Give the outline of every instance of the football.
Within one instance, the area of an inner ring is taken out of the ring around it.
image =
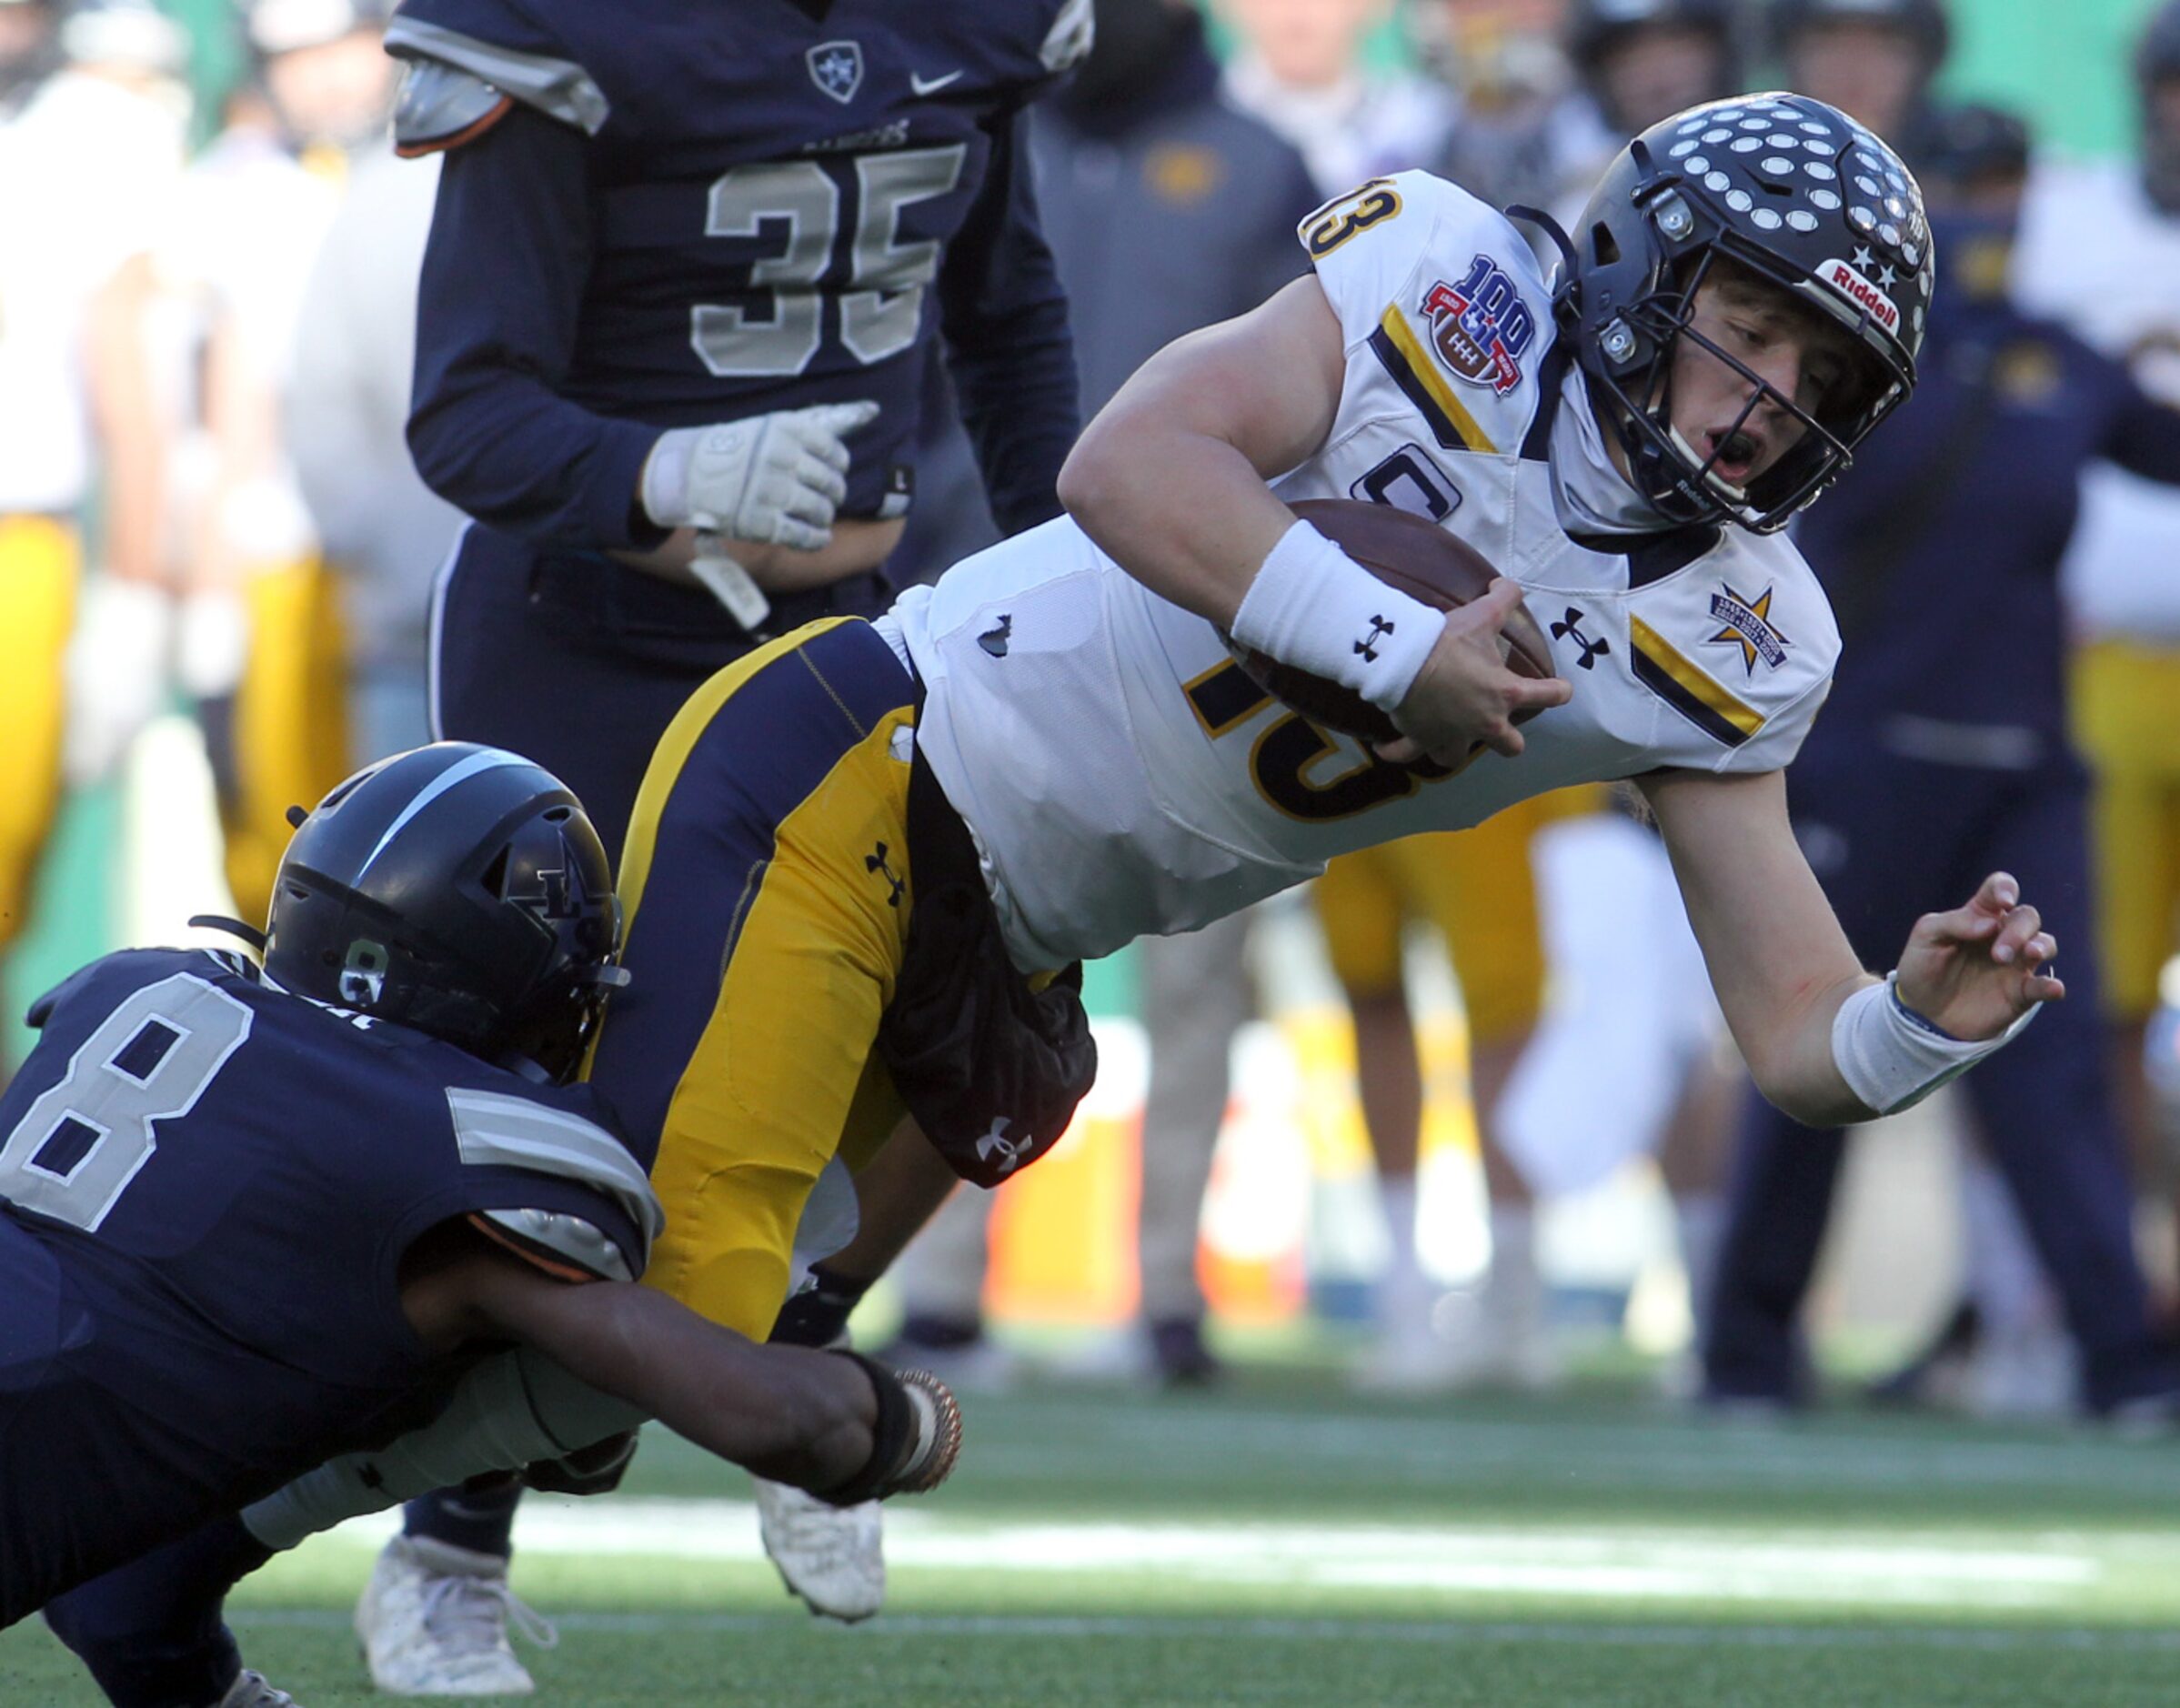
[[[1295,517],[1312,525],[1386,584],[1441,610],[1451,610],[1482,595],[1498,572],[1468,543],[1422,517],[1387,506],[1349,499],[1310,499],[1289,505]],[[1400,733],[1388,715],[1346,686],[1231,641],[1235,659],[1261,688],[1318,726],[1374,743],[1393,740]],[[1549,643],[1526,608],[1517,608],[1503,628],[1507,663],[1516,674],[1540,679],[1554,674]],[[1517,723],[1535,715],[1532,708],[1516,716]]]

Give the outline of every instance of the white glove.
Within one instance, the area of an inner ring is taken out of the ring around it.
[[[163,706],[167,685],[167,655],[174,618],[174,600],[165,588],[144,582],[106,575],[85,582],[65,662],[68,710],[63,750],[64,773],[71,787],[95,783],[112,770],[133,738]]]
[[[814,406],[701,427],[668,430],[656,443],[642,473],[641,499],[652,522],[669,528],[691,526],[733,539],[814,551],[828,543],[837,507],[844,497],[849,457],[843,437],[870,422],[880,411],[874,401]]]

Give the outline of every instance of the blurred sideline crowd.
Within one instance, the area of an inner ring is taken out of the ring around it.
[[[1964,1268],[1959,1301],[1879,1396],[2004,1415],[2179,1415],[2175,1148],[2150,1072],[2180,890],[2180,0],[2145,13],[2132,50],[2141,128],[2133,157],[2086,166],[2049,158],[2016,115],[1936,97],[1951,35],[1942,0],[1412,0],[1399,68],[1377,66],[1384,0],[1219,0],[1211,20],[1183,0],[1099,0],[1097,49],[1033,122],[1040,215],[1068,293],[1086,417],[1163,343],[1253,306],[1302,268],[1295,222],[1375,174],[1424,166],[1496,204],[1573,215],[1628,136],[1692,103],[1780,84],[1840,105],[1899,146],[1930,194],[1941,277],[1921,387],[1878,463],[1851,469],[1799,537],[1833,598],[1848,647],[1833,703],[1789,782],[1798,834],[1859,949],[1879,965],[1905,929],[1896,898],[1955,890],[1999,865],[2046,898],[2072,996],[1943,1105],[1959,1137]],[[0,752],[0,953],[21,936],[62,795],[108,779],[148,722],[178,700],[191,708],[210,761],[228,883],[242,918],[263,918],[292,802],[313,802],[359,761],[427,740],[430,587],[462,520],[417,477],[405,446],[417,276],[432,211],[437,163],[393,157],[385,0],[255,0],[236,12],[247,75],[193,113],[186,32],[147,0],[0,0],[0,695],[11,739]],[[1698,1341],[1688,1392],[1715,1407],[1782,1411],[1817,1397],[1803,1312],[1845,1141],[1793,1128],[1747,1090],[1655,838],[1602,791],[1573,791],[1516,809],[1474,832],[1397,845],[1335,862],[1311,898],[1346,1007],[1387,1254],[1352,1380],[1374,1392],[1548,1386],[1562,1376],[1539,1254],[1537,1208],[1651,1154],[1671,1196]],[[1256,1005],[1247,916],[1140,951],[1141,1022],[1150,1041],[1130,1366],[1166,1384],[1216,1381],[1222,1367],[1199,1273],[1199,1221],[1230,1097],[1233,1041]],[[1460,983],[1492,1255],[1478,1282],[1450,1298],[1426,1259],[1418,1181],[1426,1094],[1408,950],[1435,937]],[[959,1193],[900,1270],[903,1351],[971,1386],[1006,1371],[983,1321],[990,1194]],[[997,538],[965,436],[936,407],[894,579],[927,578]]]

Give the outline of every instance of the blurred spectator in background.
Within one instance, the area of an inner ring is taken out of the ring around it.
[[[1453,126],[1458,103],[1450,89],[1439,81],[1411,71],[1369,72],[1361,61],[1364,37],[1391,15],[1390,0],[1219,0],[1219,10],[1238,34],[1238,47],[1225,72],[1227,92],[1241,108],[1256,116],[1301,150],[1321,197],[1343,193],[1372,176],[1428,164],[1437,159]]]
[[[1376,1298],[1377,1338],[1355,1371],[1358,1385],[1375,1391],[1422,1391],[1492,1383],[1536,1389],[1553,1384],[1561,1373],[1545,1318],[1543,1284],[1536,1260],[1532,1196],[1528,1182],[1500,1145],[1495,1123],[1500,1097],[1542,1010],[1547,974],[1530,848],[1536,830],[1555,817],[1592,809],[1594,791],[1582,789],[1522,802],[1471,830],[1404,839],[1333,859],[1312,890],[1331,961],[1352,1015],[1359,1099],[1377,1170],[1390,1260]],[[1478,1294],[1441,1327],[1440,1290],[1422,1268],[1419,1251],[1419,1162],[1424,1084],[1403,973],[1402,936],[1410,919],[1429,923],[1440,934],[1459,980],[1467,1023],[1469,1086],[1489,1202],[1490,1259]]]
[[[2168,1301],[2175,1291],[2174,1134],[2160,1132],[2145,1084],[2145,1027],[2159,1003],[2159,972],[2180,941],[2180,495],[2112,464],[2085,470],[2082,520],[2064,571],[2069,621],[2081,645],[2075,662],[2075,731],[2094,772],[2101,946],[2115,1090],[2135,1156],[2138,1189],[2154,1210],[2143,1220]],[[2024,306],[2064,319],[2098,348],[2129,366],[2139,384],[2168,403],[2180,404],[2180,5],[2167,2],[2150,15],[2135,49],[2141,147],[2135,159],[2041,166],[2032,177],[2014,279]]]
[[[436,159],[404,161],[387,151],[352,156],[346,189],[307,281],[285,401],[289,452],[327,563],[337,574],[347,623],[350,748],[356,765],[428,741],[427,640],[430,588],[461,526],[459,512],[425,487],[409,457],[405,438],[415,340],[414,300],[439,174]]]
[[[0,0],[0,123],[12,118],[55,65],[58,52],[55,28],[55,7],[52,0]]]
[[[1569,0],[1564,26],[1565,45],[1600,126],[1614,150],[1659,118],[1743,89],[1741,28],[1745,11],[1735,0]]]
[[[204,463],[190,509],[174,663],[178,687],[196,702],[211,760],[226,845],[226,874],[242,919],[265,919],[276,865],[291,833],[286,809],[319,799],[353,769],[347,699],[348,650],[339,598],[295,471],[300,436],[282,407],[298,348],[335,335],[304,318],[306,286],[345,196],[353,152],[383,142],[394,89],[378,0],[252,0],[243,10],[251,75],[228,105],[229,122],[186,172],[159,254],[162,282],[196,311],[194,423]],[[379,315],[393,319],[403,296],[381,303]]]
[[[1183,333],[1248,310],[1304,268],[1294,226],[1320,199],[1301,156],[1263,125],[1223,100],[1199,13],[1185,0],[1100,0],[1096,45],[1073,81],[1033,116],[1032,150],[1051,245],[1070,306],[1085,414],[1094,413],[1147,357]],[[1196,1272],[1199,1217],[1227,1101],[1229,1049],[1252,1002],[1242,959],[1247,919],[1236,916],[1186,936],[1146,939],[1140,949],[1142,1019],[1151,1049],[1143,1120],[1139,1228],[1140,1333],[1124,1361],[1170,1383],[1207,1380],[1217,1368],[1203,1334],[1204,1301]],[[990,1381],[1004,1366],[982,1337],[981,1304],[991,1193],[959,1191],[896,1269],[906,1312],[898,1355]],[[965,437],[952,428],[923,457],[923,497],[903,551],[925,578],[997,539],[974,486]]]
[[[2165,484],[2180,483],[2180,414],[2152,400],[2120,365],[2013,304],[2006,277],[2029,153],[2021,121],[1986,107],[1934,113],[1924,126],[1920,171],[1942,264],[1916,390],[1884,459],[1857,463],[1803,523],[1797,540],[1824,583],[1843,635],[1843,655],[1826,711],[1786,778],[1797,838],[1859,955],[1870,963],[1913,915],[1908,897],[1996,867],[2046,900],[2043,920],[2064,948],[2069,998],[1958,1090],[2058,1291],[2080,1358],[2080,1401],[2093,1414],[2169,1413],[2180,1398],[2180,1365],[2155,1338],[2132,1241],[2125,1165],[2104,1074],[2091,916],[2085,777],[2066,738],[2058,566],[2075,523],[2082,467],[2105,458]],[[1841,1130],[1808,1131],[1752,1097],[1747,1103],[1706,1352],[1707,1395],[1718,1402],[1783,1405],[1808,1399],[1796,1324],[1844,1148]],[[1970,1280],[1984,1318],[1986,1409],[2034,1409],[2020,1387],[2039,1330],[2034,1273],[1977,1261],[1979,1217],[1970,1216]]]
[[[8,734],[0,798],[0,949],[14,941],[27,922],[32,882],[65,769],[79,782],[101,775],[158,693],[167,638],[162,523],[166,460],[146,344],[150,240],[180,168],[187,99],[173,78],[187,45],[178,27],[149,5],[95,0],[58,9],[36,0],[0,0],[0,582],[5,585],[5,621],[0,621],[0,713]],[[102,490],[101,572],[80,588],[84,515],[95,485]]]
[[[1921,130],[1928,116],[1931,85],[1950,47],[1950,24],[1942,0],[1771,0],[1769,16],[1773,46],[1788,86],[1843,109],[1898,148],[1914,166],[1922,145]]]
[[[1453,109],[1441,148],[1418,162],[1497,206],[1519,204],[1552,207],[1566,202],[1579,211],[1596,176],[1624,140],[1608,135],[1578,89],[1559,35],[1562,19],[1556,0],[1421,0],[1406,11],[1408,31],[1424,65],[1453,95]]]

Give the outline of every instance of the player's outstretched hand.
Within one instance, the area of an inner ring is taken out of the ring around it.
[[[1478,599],[1448,612],[1442,633],[1410,692],[1392,716],[1404,738],[1378,746],[1379,757],[1398,764],[1426,759],[1452,769],[1464,764],[1479,746],[1512,758],[1522,753],[1525,740],[1512,721],[1518,714],[1563,705],[1572,696],[1571,685],[1557,677],[1535,679],[1518,675],[1507,666],[1501,630],[1522,600],[1522,589],[1513,579],[1500,577]]]
[[[690,526],[738,540],[815,551],[829,542],[838,506],[845,496],[849,454],[844,438],[877,417],[880,406],[869,400],[808,407],[696,428],[674,429],[661,436],[646,467],[642,487],[644,507],[654,522],[668,528]]]
[[[1964,907],[1924,916],[1914,926],[1898,968],[1898,995],[1906,1006],[1956,1040],[1980,1041],[1995,1038],[2036,1004],[2064,998],[2064,985],[2046,969],[2057,951],[2054,939],[2042,929],[2037,909],[2020,900],[2020,887],[2012,875],[2002,872],[1988,876]]]

